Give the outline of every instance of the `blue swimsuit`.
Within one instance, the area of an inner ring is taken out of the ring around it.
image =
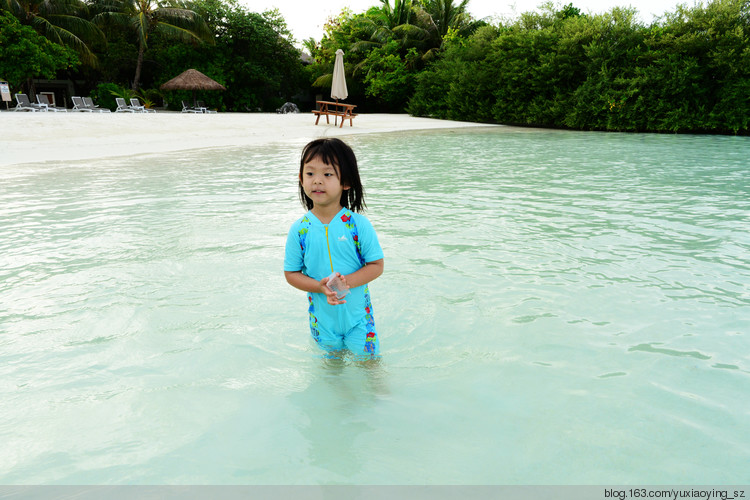
[[[344,275],[352,274],[369,262],[383,259],[383,253],[372,225],[366,217],[343,208],[326,226],[310,211],[290,227],[286,245],[284,271],[298,271],[318,281],[330,275],[334,270]],[[345,348],[358,355],[379,355],[379,342],[375,328],[369,292],[367,284],[353,289],[345,299],[346,303],[333,306],[328,304],[325,294],[308,292],[310,326],[312,336],[319,345],[329,351],[340,350]]]

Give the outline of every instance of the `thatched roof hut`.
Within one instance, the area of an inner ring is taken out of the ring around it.
[[[183,73],[161,85],[159,89],[166,90],[226,90],[225,87],[202,73],[194,69],[188,69]]]

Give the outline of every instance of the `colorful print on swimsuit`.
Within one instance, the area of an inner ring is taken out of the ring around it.
[[[371,354],[374,354],[375,350],[375,346],[376,336],[375,332],[371,331],[370,330],[367,334],[365,344],[365,351]]]
[[[306,248],[306,240],[309,229],[311,225],[311,221],[306,214],[301,221],[299,230],[298,231],[299,239],[300,243],[300,247],[304,256]]]
[[[308,311],[309,313],[309,319],[311,334],[315,341],[319,343],[319,337],[320,335],[318,329],[317,330],[318,322],[316,315],[315,317],[315,312],[312,295],[308,293],[309,307]]]
[[[367,324],[367,330],[368,332],[366,336],[365,347],[365,351],[374,355],[375,349],[375,344],[377,337],[376,338],[373,310],[370,298],[369,290],[369,286],[366,285],[364,290],[365,306],[364,310],[365,312],[365,317]]]
[[[361,253],[361,244],[358,238],[358,232],[355,224],[352,218],[352,214],[348,209],[343,215],[342,213],[341,219],[344,224],[350,231],[357,253],[359,259],[361,264],[364,265],[365,261]]]

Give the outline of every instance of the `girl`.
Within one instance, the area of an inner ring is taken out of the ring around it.
[[[369,292],[367,284],[381,275],[384,267],[383,253],[374,230],[368,219],[359,213],[365,208],[364,195],[359,175],[356,158],[351,148],[338,138],[317,139],[306,145],[301,156],[299,175],[299,193],[302,204],[310,211],[291,226],[286,244],[284,271],[287,282],[296,288],[308,292],[310,329],[313,339],[330,354],[347,349],[357,356],[372,358],[379,356],[379,341],[375,328]]]

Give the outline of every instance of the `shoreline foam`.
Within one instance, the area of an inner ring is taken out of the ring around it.
[[[55,161],[69,161],[143,154],[165,153],[193,149],[262,145],[294,141],[305,142],[315,138],[430,129],[454,129],[472,127],[498,127],[492,125],[414,117],[404,114],[361,114],[355,118],[353,127],[346,123],[343,128],[321,122],[316,127],[314,115],[307,113],[292,114],[248,113],[188,114],[169,112],[143,114],[121,113],[116,114],[84,113],[55,113],[1,112],[0,117],[0,166]]]

